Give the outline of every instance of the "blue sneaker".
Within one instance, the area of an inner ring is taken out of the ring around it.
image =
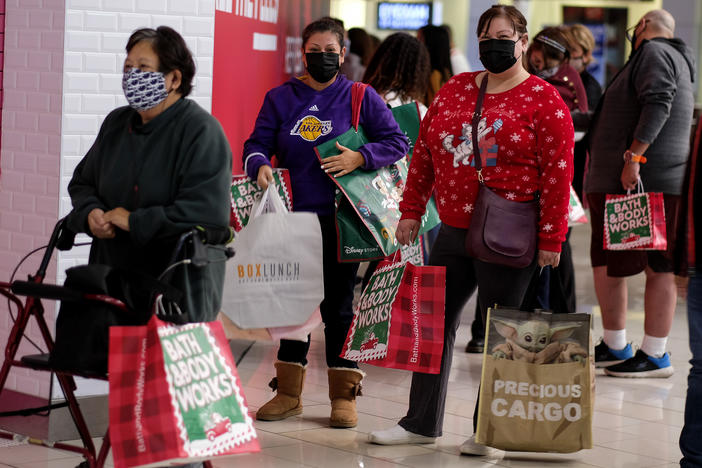
[[[601,368],[606,367],[620,363],[635,356],[631,345],[629,342],[623,349],[619,350],[612,349],[607,346],[602,339],[599,344],[595,346],[595,368]]]
[[[605,374],[616,377],[637,378],[666,378],[674,374],[674,369],[671,364],[669,354],[665,353],[662,357],[656,358],[648,355],[639,349],[633,357],[619,364],[613,365],[605,368]]]

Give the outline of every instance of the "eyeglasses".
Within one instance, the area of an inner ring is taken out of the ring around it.
[[[627,29],[625,34],[628,41],[632,41],[636,28],[641,24],[641,21],[635,25]],[[644,29],[645,31],[646,25],[652,20],[648,19],[643,19],[644,28],[642,29],[642,33]]]

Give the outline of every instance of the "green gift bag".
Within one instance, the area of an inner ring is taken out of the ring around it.
[[[350,174],[333,179],[338,188],[336,200],[336,211],[338,243],[338,259],[342,262],[357,262],[382,258],[395,252],[399,247],[395,234],[400,217],[399,205],[407,176],[409,162],[407,157],[391,165],[372,171],[357,169]],[[361,126],[353,127],[335,139],[327,141],[315,148],[320,160],[339,154],[336,142],[355,151],[370,141]],[[410,142],[410,158],[419,130],[419,114],[416,102],[392,108],[393,115]],[[440,222],[434,202],[430,199],[423,217],[419,235],[433,228]],[[360,104],[357,108],[360,113]]]

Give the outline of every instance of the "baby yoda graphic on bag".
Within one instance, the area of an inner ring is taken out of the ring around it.
[[[529,312],[497,307],[488,309],[485,347],[480,388],[476,441],[489,446],[512,451],[554,452],[568,453],[592,447],[592,401],[594,382],[594,364],[590,332],[591,317],[587,314],[554,314],[541,311]]]
[[[573,334],[574,330],[582,325],[582,323],[570,322],[561,322],[551,326],[547,321],[538,319],[519,322],[511,320],[493,318],[492,323],[499,334],[505,338],[505,342],[495,345],[492,350],[492,357],[499,359],[508,359],[540,364],[562,363],[575,361],[582,363],[586,362],[588,354],[587,350],[574,341],[563,341]]]

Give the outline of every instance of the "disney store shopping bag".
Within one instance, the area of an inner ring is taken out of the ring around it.
[[[590,338],[590,316],[586,314],[553,314],[545,312],[523,312],[516,310],[495,308],[488,310],[485,348],[480,390],[476,439],[478,443],[505,450],[568,453],[592,447],[592,424],[594,373],[594,361]]]
[[[381,262],[358,301],[354,314],[354,318],[340,356],[346,359],[384,367],[436,374],[440,373],[444,329],[445,267],[421,267],[406,263]]]
[[[248,329],[295,326],[304,324],[320,304],[324,296],[322,258],[322,238],[320,224],[316,214],[307,212],[288,212],[279,196],[275,185],[270,185],[261,198],[254,206],[248,223],[235,237],[231,245],[235,251],[235,256],[226,263],[224,288],[222,302],[222,312],[239,328]]]
[[[367,171],[359,168],[347,175],[337,178],[332,177],[339,190],[336,199],[336,213],[339,251],[338,258],[341,262],[357,262],[382,258],[394,253],[399,247],[395,234],[400,217],[399,205],[407,176],[409,162],[408,158],[403,158],[395,163],[377,170]],[[339,154],[336,142],[354,151],[369,142],[363,127],[358,124],[360,117],[360,108],[365,88],[355,85],[352,89],[352,128],[335,139],[328,141],[314,148],[321,160]],[[410,144],[409,158],[418,135],[420,119],[416,102],[391,109],[400,127],[407,137]],[[428,203],[419,234],[423,233],[433,228],[440,222],[434,202],[432,198]]]
[[[259,445],[228,343],[219,322],[195,323],[179,326],[168,324],[153,316],[145,326],[110,327],[109,360],[109,426],[115,467],[156,466],[194,462],[220,456],[259,451]]]
[[[617,195],[607,194],[605,203],[604,236],[604,250],[667,250],[666,224],[663,193],[643,192],[643,188],[639,179],[639,189],[637,194]]]
[[[230,224],[236,231],[240,231],[248,222],[254,203],[261,198],[263,191],[258,185],[256,181],[252,181],[247,175],[232,175],[231,198],[231,207]],[[278,190],[280,196],[289,212],[292,210],[292,196],[290,178],[289,173],[287,169],[274,169],[273,174],[274,182]]]

